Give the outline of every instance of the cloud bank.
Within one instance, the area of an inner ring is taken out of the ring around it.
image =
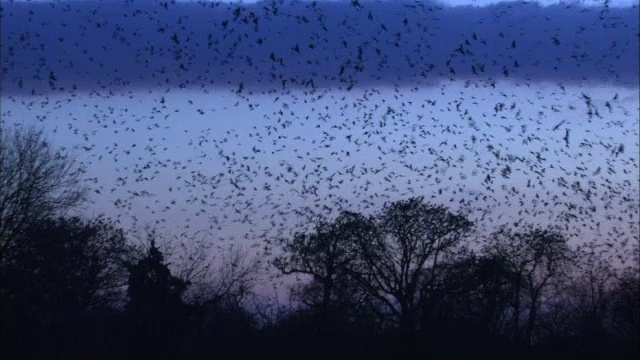
[[[482,7],[447,7],[427,2],[297,2],[293,3],[263,2],[245,5],[213,2],[165,4],[145,1],[115,2],[85,1],[52,3],[2,3],[2,88],[5,95],[120,89],[131,90],[178,87],[232,88],[238,91],[279,91],[285,88],[311,89],[322,87],[421,86],[451,79],[493,81],[508,79],[520,83],[541,82],[607,84],[636,87],[639,77],[637,8],[582,7],[575,5],[540,6],[534,3],[508,3]]]

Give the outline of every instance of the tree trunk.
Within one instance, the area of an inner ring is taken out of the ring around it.
[[[533,331],[537,318],[537,308],[538,310],[537,301],[537,294],[533,294],[529,310],[527,325],[525,336],[525,344],[529,349],[531,346],[531,339]]]
[[[414,359],[418,357],[418,352],[416,326],[415,312],[413,307],[406,303],[401,305],[401,310],[400,323],[402,340],[401,341],[403,358],[408,359]]]

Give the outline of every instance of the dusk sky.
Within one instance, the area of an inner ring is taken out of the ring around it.
[[[1,112],[3,124],[41,126],[56,145],[64,148],[85,166],[92,204],[85,209],[85,216],[104,214],[118,220],[123,228],[140,230],[146,225],[156,226],[161,233],[186,238],[208,233],[209,238],[262,247],[264,239],[288,234],[310,214],[334,216],[341,208],[371,213],[387,201],[417,196],[470,214],[480,234],[519,219],[540,224],[556,224],[566,228],[573,241],[629,242],[637,246],[639,214],[639,95],[638,2],[628,0],[571,2],[423,1],[263,1],[259,2],[67,1],[2,1],[2,77]]]

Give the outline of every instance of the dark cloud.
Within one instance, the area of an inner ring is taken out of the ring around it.
[[[329,2],[284,4],[265,2],[248,5],[204,3],[163,4],[145,1],[111,2],[2,3],[2,87],[5,94],[78,90],[195,86],[235,88],[240,91],[277,90],[287,87],[413,86],[428,82],[452,79],[513,80],[521,83],[538,82],[582,82],[637,86],[639,73],[637,8],[586,8],[562,5],[543,7],[536,4],[508,3],[485,7],[445,7],[422,2],[388,2],[355,4],[342,2]]]

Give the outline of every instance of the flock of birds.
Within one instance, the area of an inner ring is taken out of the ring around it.
[[[638,226],[638,21],[628,8],[561,6],[543,8],[533,3],[510,3],[484,7],[451,8],[421,1],[351,2],[300,2],[266,1],[248,5],[211,2],[181,3],[134,1],[109,4],[101,2],[2,3],[2,121],[8,124],[38,122],[85,165],[96,212],[106,212],[129,229],[152,223],[187,238],[204,229],[217,238],[244,238],[270,250],[267,239],[287,235],[319,216],[331,217],[344,208],[373,214],[386,202],[417,195],[468,214],[484,232],[503,224],[525,222],[563,225],[573,238],[609,243],[623,262],[630,249],[637,252]]]

